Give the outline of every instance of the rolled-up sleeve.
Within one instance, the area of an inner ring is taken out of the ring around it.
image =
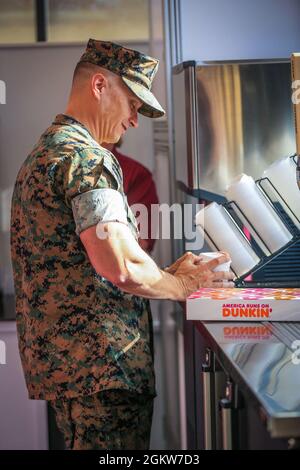
[[[110,222],[115,221],[127,224],[127,214],[123,197],[119,191],[109,188],[104,188],[102,189],[96,189],[80,194],[72,199],[72,209],[76,227],[76,232],[78,235],[84,230],[101,222]]]

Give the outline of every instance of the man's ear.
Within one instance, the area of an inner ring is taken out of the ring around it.
[[[98,73],[93,75],[91,84],[92,86],[92,91],[95,98],[99,100],[101,96],[102,93],[106,90],[107,86],[107,79],[102,73]]]

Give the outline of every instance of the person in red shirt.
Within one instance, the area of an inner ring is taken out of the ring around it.
[[[142,204],[147,208],[148,220],[148,238],[140,238],[139,243],[142,248],[149,253],[152,251],[155,243],[155,239],[151,237],[151,205],[155,204],[159,204],[156,187],[151,172],[143,165],[139,162],[119,152],[119,148],[122,144],[122,139],[116,144],[103,144],[101,145],[113,153],[119,162],[123,172],[124,193],[126,194],[129,206],[133,206],[135,204]]]

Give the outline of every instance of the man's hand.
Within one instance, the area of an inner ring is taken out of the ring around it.
[[[172,264],[164,269],[164,271],[169,273],[170,274],[174,275],[181,264],[184,261],[188,258],[190,259],[188,260],[194,260],[194,262],[195,264],[199,262],[201,259],[201,257],[193,254],[192,252],[186,252]]]
[[[206,262],[201,262],[201,254],[198,256],[188,252],[176,261],[170,268],[174,270],[173,274],[179,281],[182,287],[183,297],[179,300],[183,301],[190,295],[198,289],[204,287],[211,287],[215,288],[222,287],[234,287],[234,283],[232,281],[234,277],[234,274],[230,272],[212,272],[217,266],[230,260],[228,253],[222,253],[219,257]]]

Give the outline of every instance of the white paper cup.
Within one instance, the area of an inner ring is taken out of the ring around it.
[[[200,258],[201,257],[204,262],[207,262],[215,258],[222,256],[222,253],[218,252],[209,252],[205,253],[199,253]],[[230,270],[231,260],[230,261],[223,263],[215,268],[216,269],[213,269],[214,272],[223,271],[227,272]]]
[[[275,252],[287,244],[293,237],[290,232],[281,220],[274,209],[260,190],[255,183],[254,179],[246,174],[242,174],[234,179],[230,186],[226,189],[226,196],[229,201],[235,201],[248,220],[254,227],[267,248],[262,248],[266,255]],[[295,174],[295,186],[296,184],[296,172]]]
[[[269,167],[264,171],[263,176],[268,178],[278,191],[289,207],[293,212],[299,220],[293,220],[298,228],[300,228],[300,194],[299,189],[297,183],[296,175],[296,171],[297,167],[295,162],[292,157],[287,157],[276,161]]]
[[[237,276],[241,276],[249,271],[259,263],[260,259],[253,250],[249,242],[238,227],[232,221],[223,206],[213,202],[207,206],[200,210],[195,216],[197,228],[211,249],[215,250],[217,246],[219,251],[229,252],[232,263],[232,268]]]

